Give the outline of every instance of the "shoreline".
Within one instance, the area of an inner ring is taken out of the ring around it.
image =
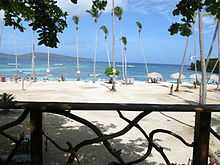
[[[199,97],[199,87],[196,89],[193,88],[193,84],[189,83],[182,83],[179,92],[174,92],[170,96],[170,88],[172,84],[174,85],[173,90],[175,90],[176,85],[172,83],[168,82],[152,83],[147,83],[143,81],[134,81],[134,85],[124,85],[118,80],[116,86],[117,92],[110,92],[111,84],[105,83],[105,81],[97,81],[94,83],[90,81],[65,81],[61,82],[55,81],[36,81],[38,82],[26,81],[24,83],[24,90],[22,90],[22,82],[18,82],[0,82],[0,93],[11,93],[15,95],[17,101],[38,101],[79,102],[86,102],[115,103],[135,103],[158,104],[194,104],[198,103]],[[216,90],[216,85],[208,85],[208,89],[207,104],[216,104],[220,102],[220,91]]]

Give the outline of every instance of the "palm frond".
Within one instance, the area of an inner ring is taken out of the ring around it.
[[[122,19],[123,12],[123,8],[119,7],[121,6],[116,6],[113,10],[115,16],[120,20]]]
[[[139,34],[142,30],[142,24],[138,21],[136,21],[136,23],[138,30]]]
[[[107,27],[104,25],[103,24],[100,28],[101,32],[102,30],[105,35],[105,39],[107,39],[108,35],[109,32]]]
[[[121,39],[122,44],[125,46],[127,45],[127,38],[124,36],[122,36]]]

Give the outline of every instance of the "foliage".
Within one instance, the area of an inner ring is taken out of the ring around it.
[[[94,22],[97,23],[98,19],[101,15],[103,10],[105,10],[105,8],[107,5],[107,1],[105,0],[94,0],[93,3],[93,4],[90,10],[86,10],[86,12],[90,14],[94,19]]]
[[[211,72],[213,69],[215,65],[218,60],[217,58],[211,58],[213,59],[209,59],[209,62],[207,68],[207,72]],[[201,71],[201,63],[198,59],[196,62],[196,64],[198,71]],[[191,63],[190,68],[191,70],[195,70],[195,63]],[[214,73],[219,73],[219,65],[217,65],[214,71]]]
[[[120,20],[122,19],[123,12],[123,9],[121,7],[117,6],[116,6],[113,11],[114,11],[114,15],[119,18],[117,19]]]
[[[76,29],[78,32],[79,26],[78,28],[79,22],[79,16],[73,16],[72,19],[74,23],[76,25]]]
[[[4,107],[9,108],[13,105],[14,105],[14,100],[15,98],[13,94],[5,93],[4,93],[0,95],[0,105]]]
[[[109,32],[107,27],[104,25],[103,24],[100,28],[101,32],[102,30],[105,35],[105,41],[107,39],[108,35]]]
[[[138,27],[138,32],[141,33],[142,29],[142,24],[138,21],[136,21],[137,29]]]
[[[198,10],[208,12],[206,13],[210,13],[210,15],[214,16],[214,18],[219,20],[220,18],[220,1],[212,0],[180,0],[180,1],[176,6],[176,7],[173,11],[173,15],[175,16],[179,16],[181,17],[181,21],[180,22],[176,22],[171,25],[168,31],[169,31],[171,35],[173,35],[179,33],[183,36],[190,36],[192,33],[192,25],[195,21],[195,17],[196,13]]]
[[[104,74],[105,72],[105,75],[109,77],[113,75],[113,69],[114,71],[113,67],[108,67],[106,68]],[[115,74],[116,75],[118,76],[120,73],[120,72],[117,68]]]
[[[1,0],[0,3],[0,10],[4,10],[4,18],[5,24],[6,26],[10,26],[16,29],[19,29],[22,33],[26,28],[23,22],[28,22],[28,24],[32,29],[32,30],[37,32],[38,34],[39,45],[43,45],[50,47],[56,47],[59,42],[58,37],[57,39],[58,33],[62,33],[66,26],[67,26],[66,19],[67,13],[62,11],[57,5],[57,2],[54,0],[35,1],[31,0],[23,0],[15,1]]]

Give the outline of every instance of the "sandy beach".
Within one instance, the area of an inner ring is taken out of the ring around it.
[[[142,82],[135,82],[134,85],[122,85],[121,83],[117,83],[117,92],[109,92],[110,85],[103,82],[96,82],[95,84],[91,82],[75,81],[57,82],[53,82],[37,82],[33,83],[29,82],[25,82],[25,90],[22,90],[21,83],[8,82],[0,83],[0,93],[6,92],[14,94],[17,101],[43,101],[66,102],[84,102],[117,103],[133,103],[166,104],[195,104],[198,102],[199,88],[193,89],[192,85],[188,83],[183,83],[180,92],[175,92],[170,96],[170,88],[171,84],[167,82],[163,82],[158,84],[153,84]],[[193,139],[194,113],[167,113],[153,112],[142,120],[140,124],[148,134],[152,130],[160,128],[170,130],[182,136],[187,142],[191,143]],[[69,120],[65,118],[48,114],[44,116],[45,124],[45,128],[50,135],[55,138],[58,142],[65,143],[65,140],[72,139],[71,142],[76,143],[85,138],[93,137],[94,135],[83,126],[75,122]],[[105,133],[111,133],[121,129],[126,126],[125,122],[119,118],[117,112],[108,112],[100,111],[98,112],[78,111],[71,112],[97,124]],[[165,148],[165,152],[170,160],[172,162],[187,163],[188,159],[192,157],[192,148],[186,147],[179,141],[168,135],[159,134],[155,138],[155,142]],[[133,156],[128,156],[127,150],[132,153],[134,157],[144,153],[147,148],[147,141],[139,131],[133,128],[130,132],[119,139],[116,139],[117,146],[121,146],[126,155],[130,158]],[[220,102],[220,91],[215,90],[216,86],[212,85],[209,85],[208,90],[208,97],[207,102],[210,104],[215,104]],[[161,156],[153,149],[152,155],[144,162],[141,164],[156,164],[163,163]],[[212,118],[212,125],[219,133],[220,127],[220,114],[216,113],[213,113]],[[211,136],[211,151],[215,152],[220,150],[220,148],[215,138]],[[127,118],[132,119],[139,113],[137,112],[122,112]],[[55,153],[51,151],[46,156],[45,161],[58,152]],[[59,133],[67,136],[58,136]],[[92,164],[98,164],[94,160]],[[81,150],[84,151],[89,152],[89,148],[88,150]],[[70,133],[74,131],[74,135]],[[100,159],[106,159],[104,157]],[[62,162],[62,159],[58,161]]]

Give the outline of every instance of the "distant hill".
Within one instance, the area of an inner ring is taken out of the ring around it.
[[[50,56],[50,63],[53,64],[60,63],[64,64],[68,63],[72,63],[76,62],[76,57],[65,56],[63,55],[51,53]],[[0,64],[15,63],[15,56],[10,54],[0,53]],[[26,54],[20,55],[18,57],[18,63],[23,64],[30,64],[32,59],[32,54],[30,53]],[[36,55],[36,64],[42,64],[47,63],[47,53],[43,53],[37,52]],[[92,60],[88,58],[80,58],[80,62],[88,62]]]

